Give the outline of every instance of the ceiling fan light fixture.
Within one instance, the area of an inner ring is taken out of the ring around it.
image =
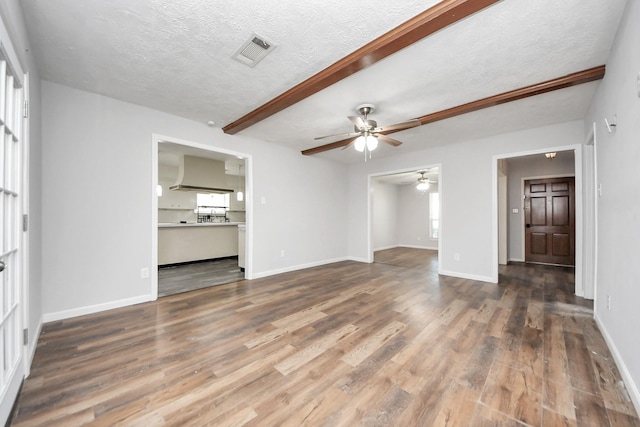
[[[355,140],[354,147],[358,152],[363,152],[365,148],[366,142],[365,138],[364,136],[360,136]]]
[[[366,146],[369,151],[372,151],[376,149],[378,145],[378,139],[375,137],[371,135],[368,135],[366,138]]]
[[[427,181],[421,181],[416,185],[416,189],[420,191],[425,191],[429,189],[429,182]]]

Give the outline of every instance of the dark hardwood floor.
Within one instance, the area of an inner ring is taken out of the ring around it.
[[[200,262],[167,267],[160,267],[158,273],[158,296],[161,297],[223,284],[244,280],[244,274],[238,265],[238,257],[224,258]]]
[[[594,322],[591,303],[573,296],[573,273],[570,269],[545,266],[514,265],[500,269],[500,285],[437,275],[436,251],[392,249],[375,255],[376,263],[342,262],[250,281],[245,281],[169,296],[157,301],[44,325],[31,371],[17,403],[13,426],[75,426],[83,424],[105,426],[356,426],[640,426],[612,358]]]

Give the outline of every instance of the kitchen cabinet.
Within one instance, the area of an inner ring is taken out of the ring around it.
[[[238,223],[199,223],[194,224],[158,224],[158,266],[234,256],[238,256]]]

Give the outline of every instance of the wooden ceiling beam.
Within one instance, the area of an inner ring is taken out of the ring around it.
[[[485,98],[461,105],[429,114],[416,118],[423,125],[450,118],[471,112],[530,97],[569,87],[602,79],[605,74],[605,65],[596,67],[564,76]],[[346,146],[353,140],[353,138],[342,140],[301,151],[305,155],[310,155]],[[387,135],[398,131],[379,132]]]
[[[381,36],[337,62],[247,114],[222,128],[226,134],[235,134],[296,103],[367,67],[432,34],[469,16],[501,0],[444,0],[436,5]]]

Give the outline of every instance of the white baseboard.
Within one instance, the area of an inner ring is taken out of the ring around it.
[[[493,283],[498,283],[492,277],[488,276],[473,275],[464,273],[442,270],[438,270],[438,274],[442,275],[455,277],[473,280],[486,282]]]
[[[136,304],[152,301],[151,295],[143,295],[141,296],[99,304],[88,306],[52,313],[46,313],[42,316],[45,323],[53,321],[61,320],[104,311]]]
[[[628,369],[614,342],[598,316],[594,311],[594,318],[599,329],[604,338],[607,345],[619,370],[629,395],[635,407],[637,413],[640,413],[640,390],[638,386],[635,382]]]
[[[38,342],[40,334],[41,334],[42,326],[44,322],[42,317],[41,317],[35,331],[30,334],[30,339],[27,357],[29,358],[25,362],[27,366],[31,366],[34,357]]]
[[[375,253],[375,251],[379,251],[391,249],[399,247],[399,245],[389,245],[391,246],[378,247],[373,249]]]
[[[516,258],[510,258],[509,257],[508,262],[519,262],[524,263],[525,261],[524,259]]]
[[[353,257],[347,257],[346,260],[357,262],[366,263],[370,263],[370,262],[367,258]]]
[[[343,261],[350,260],[350,258],[346,257],[337,258],[310,263],[292,266],[279,269],[270,270],[258,273],[254,273],[250,279],[256,279],[299,270],[310,268]]]
[[[438,247],[437,246],[433,247],[435,246],[414,245],[406,245],[402,244],[398,247],[417,249],[437,250],[438,250]]]

